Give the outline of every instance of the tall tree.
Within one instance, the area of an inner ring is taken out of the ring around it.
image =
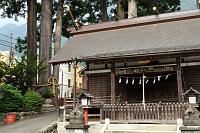
[[[101,20],[102,22],[106,22],[108,17],[107,10],[107,0],[100,0],[101,4],[100,6],[101,14]]]
[[[125,14],[124,9],[125,6],[122,0],[117,0],[116,4],[117,2],[117,15],[119,19],[124,19],[125,18]]]
[[[130,17],[132,16],[136,16],[137,13],[137,16],[146,16],[150,15],[155,14],[155,10],[154,12],[153,9],[154,6],[157,7],[158,12],[161,13],[165,13],[172,12],[180,10],[180,0],[113,0],[113,3],[116,3],[117,6],[115,10],[117,11],[117,15],[119,19],[123,19],[129,16],[124,14],[130,13]],[[137,11],[135,10],[136,8],[137,10]],[[137,5],[137,9],[136,7]],[[131,15],[132,14],[134,15]]]
[[[45,65],[48,66],[47,72],[46,70],[43,74],[41,74],[39,80],[41,84],[44,84],[48,82],[48,79],[51,73],[51,68],[50,64],[48,64],[49,59],[51,58],[52,44],[52,0],[42,0],[41,3],[41,16],[40,37],[40,61],[42,61],[44,66]]]
[[[176,11],[180,10],[180,0],[138,0],[138,16],[146,16],[150,15],[155,14],[155,11],[151,10],[154,8],[152,7],[157,7],[158,14],[159,13],[167,13]]]
[[[37,23],[36,17],[37,19],[37,11],[36,6],[37,8],[37,4],[36,0],[27,0],[28,11],[27,26],[27,41],[28,51],[27,55],[28,53],[27,59],[28,57],[27,62],[28,60],[29,64],[34,61],[32,60],[37,60],[37,35],[36,31]],[[36,83],[37,70],[36,69],[34,74],[33,72],[34,75],[32,75],[33,77],[33,83]],[[37,63],[37,61],[34,62]],[[37,65],[36,63],[35,65]]]
[[[56,22],[55,37],[55,43],[54,54],[56,54],[61,47],[61,40],[62,28],[63,8],[64,0],[58,0],[57,12],[56,19],[57,17]],[[54,74],[58,80],[59,78],[59,65],[55,65],[54,68]]]
[[[129,0],[128,3],[128,18],[132,18],[137,17],[137,5],[136,0]]]

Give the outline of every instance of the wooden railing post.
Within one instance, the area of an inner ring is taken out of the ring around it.
[[[103,103],[101,103],[100,108],[100,120],[101,122],[104,118],[104,112],[103,107]]]
[[[158,120],[161,120],[161,108],[162,104],[161,106],[161,100],[157,105],[158,116]]]
[[[182,96],[183,92],[183,89],[182,76],[181,59],[182,58],[178,58],[176,59],[177,65],[177,82],[178,96],[178,101],[179,103],[183,103],[183,94]]]

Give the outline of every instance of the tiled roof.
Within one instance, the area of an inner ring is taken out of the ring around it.
[[[140,54],[168,52],[187,50],[200,49],[200,13],[198,9],[194,11],[189,13],[183,12],[182,15],[178,14],[177,18],[172,12],[173,20],[170,20],[170,13],[165,20],[161,15],[156,17],[155,19],[149,20],[147,25],[143,20],[142,25],[138,25],[139,23],[137,18],[131,20],[133,24],[137,21],[137,25],[134,25],[117,29],[112,29],[106,30],[76,35],[70,38],[66,45],[50,60],[50,63],[64,63],[76,58],[80,60],[85,60],[91,58],[109,58],[121,56],[132,56]],[[155,23],[149,23],[153,21]],[[131,23],[129,19],[129,23]],[[98,27],[98,23],[96,26]]]

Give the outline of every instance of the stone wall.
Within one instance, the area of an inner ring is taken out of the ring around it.
[[[57,124],[58,123],[55,122],[51,123],[51,124],[44,127],[45,128],[40,129],[39,133],[58,133],[57,130]]]
[[[181,128],[180,126],[181,133],[200,133],[200,126],[182,126]]]
[[[10,112],[7,114],[16,114],[16,120],[20,120],[30,118],[32,118],[37,116],[41,113],[30,111],[32,112]]]

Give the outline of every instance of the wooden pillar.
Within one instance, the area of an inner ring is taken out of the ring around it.
[[[91,90],[89,88],[89,79],[90,81],[89,76],[90,76],[89,73],[86,77],[86,81],[88,81],[86,83],[87,91]],[[89,71],[89,63],[87,63],[87,71]]]
[[[180,66],[181,62],[181,59],[179,58],[176,59],[177,63],[177,81],[178,95],[178,102],[181,103],[183,102],[183,95],[182,97],[183,91],[182,79],[182,75],[181,64]]]
[[[114,65],[111,72],[111,104],[115,104],[116,100],[116,91],[115,86],[116,88],[115,81],[115,74]]]

